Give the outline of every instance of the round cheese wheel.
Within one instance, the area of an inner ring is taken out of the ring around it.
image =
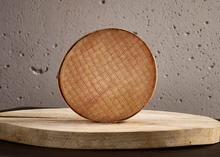
[[[59,88],[64,99],[71,109],[80,115],[93,121],[100,122],[116,122],[127,119],[140,111],[150,100],[155,90],[157,79],[157,74],[155,61],[153,56],[146,44],[137,36],[134,34],[125,30],[113,28],[109,28],[93,32],[85,36],[76,42],[69,50],[64,58],[59,71],[58,78]]]

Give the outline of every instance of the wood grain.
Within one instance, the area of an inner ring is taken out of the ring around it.
[[[129,149],[154,148],[184,146],[210,144],[216,143],[220,141],[220,123],[217,121],[208,117],[180,113],[156,111],[151,111],[143,110],[133,117],[124,121],[117,123],[96,123],[85,119],[79,116],[67,107],[62,109],[42,109],[18,111],[4,112],[0,113],[0,139],[10,141],[26,144],[45,147],[60,148],[85,149]]]
[[[157,79],[156,66],[153,56],[145,43],[134,34],[124,30],[118,29],[104,29],[89,34],[75,43],[64,58],[58,75],[58,81],[61,93],[67,104],[76,112],[83,117],[99,122],[114,122],[126,119],[132,116],[138,112],[148,103],[152,96],[155,89]]]

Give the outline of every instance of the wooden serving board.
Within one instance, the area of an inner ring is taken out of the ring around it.
[[[68,108],[62,108],[58,109],[44,109],[24,110],[5,112],[0,113],[0,139],[10,141],[37,146],[59,148],[84,149],[132,149],[149,148],[172,147],[181,146],[198,145],[218,143],[220,140],[220,123],[217,121],[208,117],[180,113],[144,110],[143,110],[133,117],[124,121],[117,123],[96,123],[85,119],[79,116],[70,109]]]

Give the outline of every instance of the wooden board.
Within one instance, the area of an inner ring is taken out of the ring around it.
[[[43,109],[27,110],[4,112],[0,113],[0,139],[10,141],[26,144],[45,147],[81,149],[130,149],[151,148],[170,147],[196,145],[211,144],[220,142],[220,123],[217,121],[208,117],[180,113],[156,111],[143,110],[133,117],[127,120],[117,123],[96,123],[81,117],[68,108],[64,108],[60,109]]]
[[[64,58],[59,71],[58,78],[59,87],[62,95],[67,104],[76,112],[83,117],[99,122],[114,122],[126,119],[134,115],[142,109],[150,100],[155,90],[157,78],[156,65],[154,58],[148,47],[139,37],[128,31],[114,28],[110,28],[108,29],[99,30],[89,34],[82,38],[73,45]]]

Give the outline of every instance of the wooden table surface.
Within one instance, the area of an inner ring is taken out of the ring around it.
[[[117,157],[117,156],[124,157],[131,157],[135,156],[142,157],[197,157],[220,157],[220,143],[211,145],[200,146],[180,147],[171,148],[153,149],[145,149],[123,150],[83,150],[63,149],[49,148],[32,146],[28,145],[20,144],[6,141],[0,140],[0,157],[36,157],[47,157],[51,156],[55,157],[66,156],[64,157],[83,156],[101,156],[108,157],[112,156]]]
[[[220,157],[220,143],[212,145],[204,146],[179,147],[174,148],[152,149],[129,150],[80,150],[62,149],[48,148],[31,146],[4,141],[0,140],[0,157],[47,157],[51,156],[56,157],[75,157],[80,156],[85,157],[83,156],[90,157],[88,156],[105,157],[132,157],[136,156],[141,157]]]

